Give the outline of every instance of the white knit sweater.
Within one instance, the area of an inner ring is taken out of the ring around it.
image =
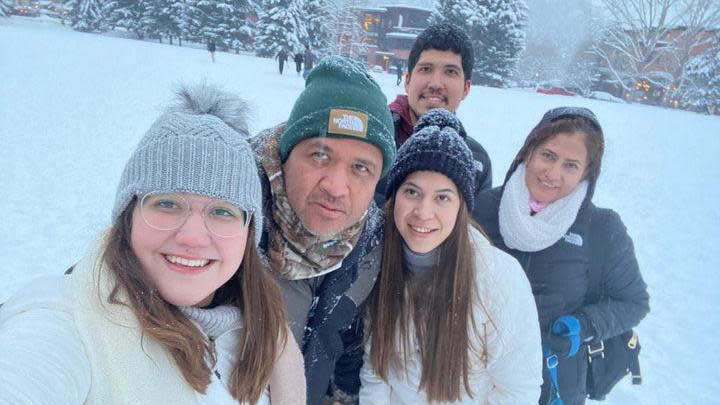
[[[95,265],[95,254],[90,254],[75,267],[72,276],[50,276],[35,280],[12,297],[0,310],[0,405],[35,404],[236,404],[226,385],[236,358],[236,349],[242,322],[239,310],[229,307],[220,307],[210,310],[184,309],[185,313],[208,335],[214,335],[217,361],[210,385],[204,395],[196,392],[185,381],[174,362],[159,343],[146,336],[142,337],[134,314],[125,307],[106,304],[109,280],[102,278],[99,292],[95,278],[99,274]],[[297,398],[304,399],[305,385],[302,356],[289,331],[288,345],[278,360],[270,382],[272,389],[265,392],[258,403],[269,404],[271,395],[274,403],[294,404]]]
[[[476,306],[475,319],[479,331],[487,330],[487,367],[479,361],[472,365],[470,380],[473,398],[465,394],[459,404],[505,404],[510,405],[537,404],[542,382],[542,356],[537,311],[529,283],[522,269],[515,259],[498,249],[491,246],[485,237],[473,229],[471,233],[476,247],[477,286],[482,303],[489,313],[489,317],[480,306]],[[405,370],[399,373],[391,370],[387,384],[374,373],[368,354],[370,348],[368,344],[361,376],[360,405],[382,404],[413,405],[427,403],[427,395],[419,390],[421,368],[419,349],[416,349]],[[481,347],[479,342],[475,342],[475,347]]]

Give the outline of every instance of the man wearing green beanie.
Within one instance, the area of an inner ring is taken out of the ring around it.
[[[251,140],[263,182],[266,223],[262,246],[266,251],[272,271],[277,275],[282,289],[291,329],[303,352],[308,390],[308,404],[321,404],[332,381],[343,392],[356,393],[359,388],[358,374],[362,360],[348,353],[358,347],[344,344],[356,338],[358,309],[372,288],[379,268],[380,252],[379,242],[384,220],[373,200],[376,184],[392,164],[396,153],[393,124],[385,96],[362,64],[340,56],[331,56],[322,60],[309,74],[304,90],[296,101],[287,122],[263,131]]]

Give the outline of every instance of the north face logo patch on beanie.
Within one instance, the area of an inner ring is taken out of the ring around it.
[[[342,109],[331,109],[329,113],[328,132],[332,133],[365,138],[367,137],[367,128],[368,118],[367,114],[355,111]]]
[[[368,72],[364,64],[339,55],[331,55],[326,57],[312,70],[307,78],[304,89],[295,103],[279,141],[279,145],[281,162],[285,162],[293,148],[300,142],[309,138],[328,135],[338,138],[353,138],[374,145],[383,153],[383,165],[381,176],[385,175],[394,160],[396,151],[393,122],[384,93]]]

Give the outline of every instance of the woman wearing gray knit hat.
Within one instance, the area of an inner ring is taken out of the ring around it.
[[[544,366],[540,405],[562,402],[566,405],[583,405],[588,397],[601,400],[612,385],[587,384],[585,379],[593,374],[588,368],[588,356],[592,354],[591,364],[605,368],[602,376],[615,374],[602,358],[606,339],[617,337],[620,345],[627,347],[633,338],[632,328],[649,312],[649,297],[634,252],[633,244],[618,214],[611,210],[596,207],[591,200],[599,177],[604,149],[604,135],[598,119],[591,110],[580,107],[560,107],[548,110],[529,134],[508,170],[504,185],[479,194],[474,215],[495,245],[515,257],[521,264],[530,281],[537,305],[545,359],[531,359]],[[639,364],[628,354],[629,362],[613,361],[619,368],[618,379],[630,371],[639,378]],[[597,374],[593,380],[598,383]]]
[[[37,280],[17,294],[0,309],[0,351],[13,355],[4,357],[0,369],[0,391],[6,403],[63,404],[152,403],[188,404],[255,403],[293,404],[304,401],[304,378],[301,354],[293,338],[289,338],[282,301],[277,284],[265,267],[257,248],[262,222],[261,187],[252,153],[247,141],[246,104],[240,99],[206,85],[180,89],[178,104],[159,117],[141,140],[126,165],[116,195],[111,228],[66,275]]]
[[[518,263],[508,255],[493,247],[470,219],[469,212],[474,205],[474,159],[466,144],[458,134],[460,124],[454,114],[436,108],[421,117],[412,136],[398,151],[396,159],[388,174],[388,182],[383,253],[380,276],[369,300],[366,357],[361,373],[362,387],[360,393],[360,404],[411,404],[443,402],[456,402],[468,404],[529,404],[537,401],[542,380],[540,365],[526,360],[541,357],[537,316],[529,283]]]

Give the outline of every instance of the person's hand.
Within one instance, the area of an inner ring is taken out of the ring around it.
[[[570,355],[571,347],[571,337],[567,336],[560,336],[551,332],[547,334],[545,341],[548,348],[549,347],[552,352],[558,356],[558,358],[562,358],[573,357]]]
[[[594,329],[588,320],[582,315],[563,315],[554,321],[550,330],[545,340],[546,345],[560,358],[564,358],[573,357],[578,351],[582,343],[592,340],[594,336]]]

